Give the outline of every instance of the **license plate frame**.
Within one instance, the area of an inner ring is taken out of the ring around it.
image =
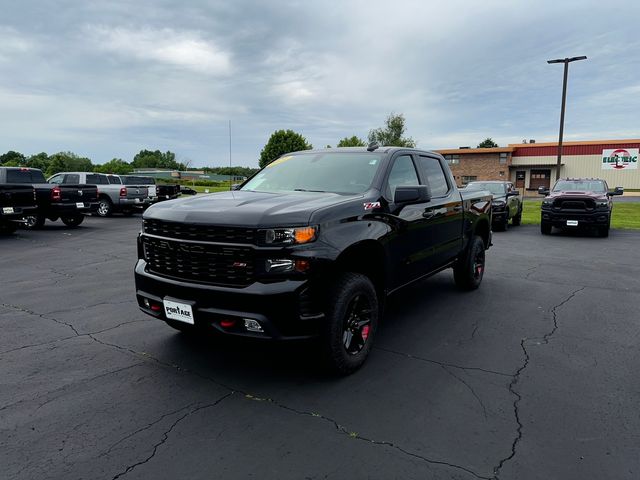
[[[16,213],[13,207],[3,207],[2,209],[2,213],[5,214],[11,214]]]
[[[163,300],[163,304],[165,316],[169,319],[192,325],[194,325],[193,304],[188,303],[165,298]]]
[[[577,220],[566,220],[566,225],[568,226],[577,227],[579,225],[579,221]]]
[[[82,208],[86,208],[86,207],[84,203],[85,202],[76,202],[76,206],[78,209]]]

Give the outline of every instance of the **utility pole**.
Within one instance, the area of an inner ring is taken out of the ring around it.
[[[561,169],[562,148],[563,138],[564,122],[566,99],[566,95],[569,63],[574,62],[572,61],[586,60],[587,56],[578,56],[580,57],[575,57],[560,59],[548,60],[547,64],[564,63],[564,70],[563,85],[561,109],[559,135],[557,159],[556,172],[556,181],[560,179]]]
[[[229,169],[230,167],[229,176],[229,190],[232,190],[232,175],[231,171],[232,163],[232,152],[231,147],[232,149],[231,138],[231,122],[230,118],[228,122],[229,142]]]

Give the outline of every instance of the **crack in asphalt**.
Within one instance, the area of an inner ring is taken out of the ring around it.
[[[512,443],[510,454],[506,457],[500,460],[494,469],[494,479],[499,479],[500,472],[506,463],[513,459],[517,452],[517,447],[523,436],[523,425],[520,418],[520,411],[519,407],[522,397],[515,388],[520,380],[520,376],[524,370],[528,367],[530,360],[530,355],[527,349],[527,341],[536,340],[536,338],[529,339],[525,338],[521,340],[520,345],[524,355],[524,362],[518,369],[513,376],[508,388],[511,394],[515,396],[513,404],[514,416],[517,426],[516,431],[516,435]],[[561,302],[551,308],[553,320],[553,328],[541,338],[539,344],[548,344],[551,338],[559,328],[557,314],[557,310],[576,296],[579,292],[584,290],[587,286],[581,286],[580,288],[572,292]]]
[[[97,457],[107,456],[112,450],[123,442],[132,437],[150,428],[159,423],[167,417],[171,416],[190,408],[196,404],[194,402],[179,409],[172,411],[168,413],[164,414],[154,421],[130,433],[118,440],[114,443],[104,452]]]
[[[431,363],[443,367],[458,368],[456,369],[478,371],[491,374],[508,377],[512,377],[512,374],[478,367],[463,366],[439,361],[423,357],[378,346],[374,346],[373,349],[382,351],[411,359]]]
[[[441,365],[441,368],[445,370],[446,372],[465,386],[471,393],[475,398],[479,404],[482,409],[485,420],[487,420],[487,410],[484,404],[479,396],[471,386],[464,380],[455,374],[447,367]]]
[[[139,466],[145,464],[153,459],[159,449],[168,439],[169,435],[176,426],[185,419],[194,414],[205,409],[214,407],[221,403],[221,402],[234,394],[233,390],[214,402],[209,404],[199,406],[190,410],[181,416],[172,423],[167,430],[163,432],[162,438],[153,447],[151,454],[143,460],[127,466],[125,470],[115,475],[111,480],[116,480],[126,475]]]
[[[68,309],[58,310],[51,311],[43,315],[49,315],[61,313],[66,313],[84,309],[84,310],[104,305],[121,305],[131,303],[138,305],[135,299],[130,300],[114,302],[101,302],[89,305],[83,305]]]
[[[64,325],[72,330],[77,337],[81,335],[72,324],[63,321],[55,318],[45,316],[48,314],[40,314],[26,308],[10,304],[1,303],[0,306],[24,313],[36,316],[47,320],[51,320],[59,324]]]

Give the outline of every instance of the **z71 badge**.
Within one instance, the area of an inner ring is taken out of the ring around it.
[[[381,206],[380,202],[367,202],[363,204],[364,206],[364,210],[369,210],[378,208]]]

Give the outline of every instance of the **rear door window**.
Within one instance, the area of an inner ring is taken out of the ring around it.
[[[435,158],[424,156],[419,156],[419,162],[424,173],[432,197],[441,197],[446,195],[450,189],[446,176],[439,161]]]
[[[63,174],[58,174],[56,175],[55,175],[49,179],[49,183],[56,184],[61,184],[63,180],[64,176]]]
[[[79,174],[67,174],[64,179],[64,183],[67,184],[79,184],[80,182],[80,178]]]

